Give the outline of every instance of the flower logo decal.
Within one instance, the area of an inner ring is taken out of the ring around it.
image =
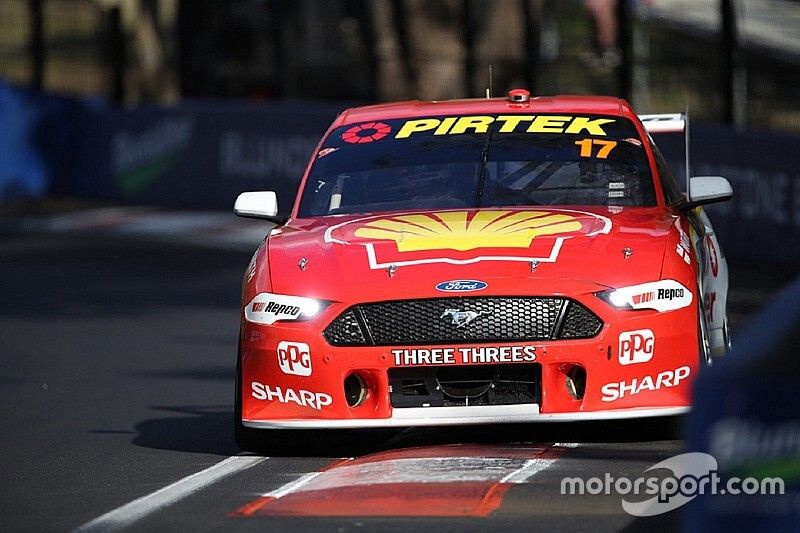
[[[368,143],[379,140],[389,135],[391,131],[391,127],[385,123],[379,122],[369,122],[350,127],[341,136],[342,140],[348,143],[355,144]]]

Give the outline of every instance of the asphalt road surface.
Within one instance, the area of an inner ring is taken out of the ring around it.
[[[637,476],[654,463],[681,452],[682,441],[670,439],[680,421],[427,429],[326,435],[318,439],[315,456],[261,458],[240,454],[232,438],[232,402],[240,279],[250,256],[245,253],[76,234],[0,236],[0,530],[134,529],[139,530],[283,530],[362,531],[538,529],[580,531],[675,529],[680,517],[674,512],[652,518],[636,518],[623,512],[618,495],[560,495],[563,476]],[[730,309],[734,329],[795,273],[796,269],[733,264]]]

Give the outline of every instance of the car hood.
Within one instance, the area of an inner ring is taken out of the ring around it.
[[[675,216],[660,208],[556,208],[536,207],[393,212],[379,215],[347,215],[295,220],[289,225],[273,230],[268,242],[270,279],[273,292],[322,298],[334,301],[369,301],[444,296],[437,285],[448,280],[478,280],[488,285],[480,294],[545,294],[586,293],[605,287],[625,286],[659,279],[666,245],[675,227]]]

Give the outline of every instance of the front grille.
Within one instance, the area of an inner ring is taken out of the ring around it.
[[[602,324],[599,318],[583,306],[574,303],[569,306],[559,334],[559,338],[580,338],[593,337],[600,331]]]
[[[383,346],[457,344],[483,342],[515,342],[569,338],[573,339],[594,337],[600,330],[603,323],[596,315],[578,303],[569,299],[552,297],[463,297],[455,298],[421,299],[360,304],[347,309],[325,329],[324,336],[329,343],[336,346]]]
[[[408,368],[389,368],[390,395],[392,406],[396,408],[529,404],[540,403],[541,379],[541,368],[539,364],[527,364],[474,365],[466,366],[443,366]]]
[[[328,327],[325,331],[325,335],[328,340],[336,339],[336,344],[347,345],[365,345],[366,341],[360,325],[357,320],[355,311],[352,308],[342,314],[333,322]]]

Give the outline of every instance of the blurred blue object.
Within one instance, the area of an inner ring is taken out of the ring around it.
[[[688,506],[685,516],[687,531],[800,531],[800,402],[797,397],[800,380],[800,277],[798,277],[735,338],[732,352],[713,366],[702,372],[695,384],[695,405],[690,421],[689,451],[709,452],[717,461],[721,493],[699,495]],[[732,478],[755,479],[741,485],[742,489],[760,490],[766,478],[783,479],[784,494],[731,494],[727,484]]]
[[[70,192],[70,183],[69,155],[76,139],[70,133],[75,126],[81,105],[77,100],[49,95],[18,88],[0,80],[0,201],[11,199],[38,197],[49,192]]]

